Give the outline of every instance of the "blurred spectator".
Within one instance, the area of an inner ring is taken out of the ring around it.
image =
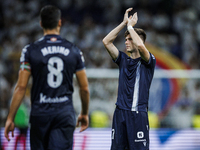
[[[193,127],[197,129],[200,129],[200,101],[196,101],[194,104],[194,114],[192,118],[193,123]]]
[[[160,123],[159,118],[157,114],[151,111],[148,111],[149,121],[149,125],[151,129],[158,128],[160,127]]]
[[[172,108],[169,113],[167,118],[169,123],[172,124],[169,126],[176,129],[180,129],[191,128],[192,126],[192,117],[194,113],[194,111],[192,103],[191,97],[189,97],[189,92],[187,88],[185,86],[182,91],[183,93],[178,101]]]
[[[103,112],[105,111],[96,110],[94,111],[90,114],[90,126],[96,128],[102,128],[109,127],[110,123],[109,125],[109,118],[107,114],[108,113]]]

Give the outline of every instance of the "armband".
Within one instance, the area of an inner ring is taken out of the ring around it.
[[[30,72],[31,72],[31,67],[29,63],[27,62],[21,62],[20,69],[21,70],[26,70]]]

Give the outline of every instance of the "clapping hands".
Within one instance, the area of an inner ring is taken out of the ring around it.
[[[137,24],[138,19],[137,12],[135,12],[132,16],[131,14],[128,18],[128,13],[134,8],[128,8],[125,13],[124,16],[124,20],[122,21],[128,25],[126,26],[135,26],[136,22]]]

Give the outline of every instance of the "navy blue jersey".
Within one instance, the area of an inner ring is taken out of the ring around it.
[[[129,110],[134,111],[147,111],[148,107],[149,91],[154,72],[155,66],[156,61],[154,56],[150,53],[150,59],[148,63],[145,62],[141,57],[134,59],[133,59],[123,52],[119,51],[119,55],[115,62],[119,67],[119,76],[118,95],[116,105],[121,109]]]
[[[58,35],[47,35],[39,40],[31,44],[26,46],[23,48],[20,60],[21,64],[21,69],[29,69],[31,72],[33,83],[31,91],[31,104],[32,102],[31,111],[31,115],[39,115],[54,114],[59,113],[63,111],[67,111],[69,109],[73,107],[72,104],[73,82],[73,74],[79,70],[84,69],[84,60],[81,51],[74,45],[70,42],[62,38]]]

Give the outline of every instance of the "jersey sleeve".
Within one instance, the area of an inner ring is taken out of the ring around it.
[[[155,56],[149,52],[150,54],[150,59],[148,64],[153,68],[155,68],[156,62]]]
[[[77,71],[81,70],[85,68],[85,66],[84,61],[85,63],[84,57],[82,52],[79,48],[75,47],[74,48],[76,49],[77,55],[77,60],[76,71]]]
[[[120,65],[121,59],[123,53],[120,51],[119,50],[119,54],[116,60],[112,60],[119,66]]]
[[[22,50],[20,60],[20,70],[24,70],[31,71],[31,67],[29,57],[29,50],[28,52],[29,45],[26,45]]]
[[[149,62],[148,63],[144,61],[146,65],[150,66],[151,68],[155,68],[156,60],[154,55],[149,52],[150,56]]]

